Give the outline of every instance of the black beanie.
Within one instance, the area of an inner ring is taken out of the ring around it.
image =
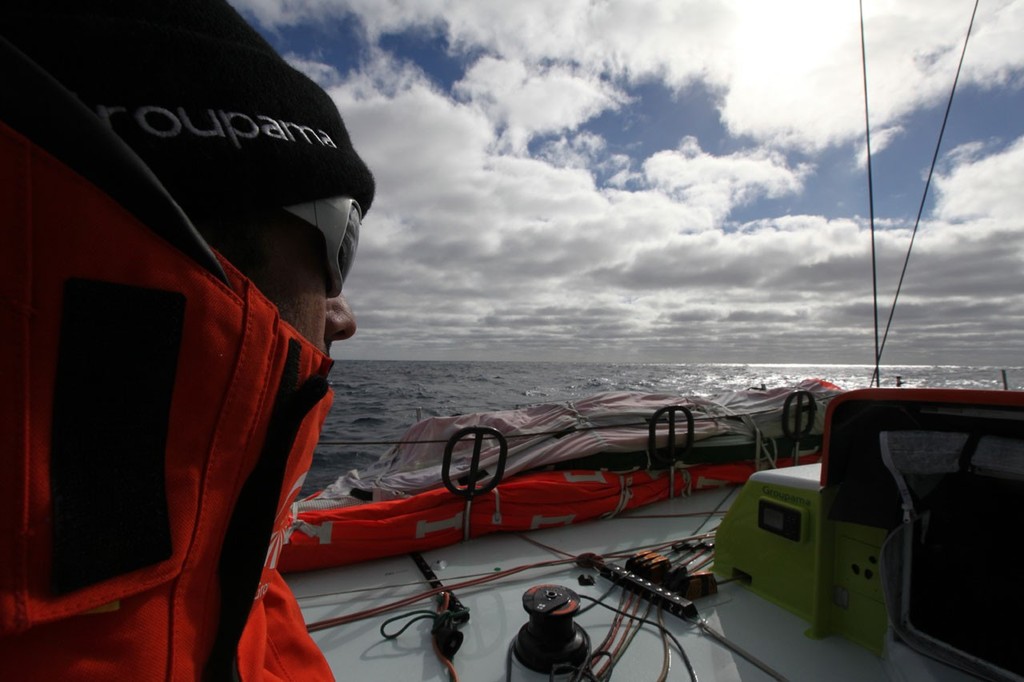
[[[279,207],[340,195],[354,197],[366,213],[374,196],[373,175],[354,150],[336,106],[324,90],[291,66],[224,0],[26,0],[5,4],[0,11],[0,31],[104,119],[145,160],[186,212],[195,217],[236,207]]]

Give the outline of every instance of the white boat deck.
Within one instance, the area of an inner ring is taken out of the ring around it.
[[[558,551],[547,550],[516,534],[494,535],[423,553],[439,579],[470,611],[470,621],[463,626],[464,641],[453,662],[462,682],[498,682],[507,679],[506,661],[510,643],[529,618],[522,605],[523,592],[538,584],[557,584],[598,600],[609,591],[611,584],[594,570],[568,564],[528,570],[477,586],[456,587],[459,582],[540,562],[591,552],[603,555],[676,540],[713,529],[738,488],[702,492],[639,509],[617,518],[531,532],[528,537]],[[720,585],[718,594],[695,600],[701,618],[737,646],[788,680],[967,680],[972,678],[942,664],[918,656],[904,646],[890,642],[885,660],[838,635],[816,640],[804,636],[809,623],[754,594],[736,581]],[[448,680],[448,674],[432,650],[429,619],[416,622],[397,639],[385,641],[378,630],[385,619],[415,610],[435,609],[432,597],[388,613],[312,633],[340,680]],[[410,556],[402,556],[353,566],[287,576],[309,623],[359,612],[427,591],[428,585]],[[684,620],[666,612],[664,621],[685,649],[699,680],[772,680],[771,675]],[[655,627],[645,626],[633,641],[612,674],[612,680],[655,680],[663,664],[663,639]],[[594,646],[603,640],[616,614],[596,606],[577,616],[576,621],[587,631]],[[677,651],[673,646],[668,680],[691,679]],[[549,677],[514,664],[512,680],[545,680]],[[620,590],[616,587],[603,601],[609,606],[618,607]],[[580,575],[595,576],[594,585],[584,586],[578,581]]]

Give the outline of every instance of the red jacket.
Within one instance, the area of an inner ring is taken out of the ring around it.
[[[315,680],[333,678],[323,657],[306,632],[299,609],[275,567],[290,504],[299,490],[332,398],[325,379],[331,361],[280,319],[275,308],[246,278],[213,255],[141,162],[68,94],[0,39],[5,94],[0,100],[0,588],[0,680],[169,679]]]

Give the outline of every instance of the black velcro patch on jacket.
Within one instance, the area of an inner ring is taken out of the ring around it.
[[[165,453],[171,402],[184,323],[185,297],[180,293],[74,278],[65,284],[52,422],[51,487],[53,502],[53,591],[60,595],[170,558],[171,540],[165,480]]]

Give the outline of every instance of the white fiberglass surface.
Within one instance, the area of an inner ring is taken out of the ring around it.
[[[566,587],[581,595],[583,611],[574,618],[596,647],[609,633],[616,614],[586,598],[618,609],[622,592],[592,568],[578,566],[572,558],[589,552],[605,556],[680,540],[715,529],[736,490],[729,487],[658,503],[615,518],[521,534],[492,535],[422,554],[435,575],[469,610],[469,620],[461,629],[465,639],[452,661],[461,681],[496,682],[509,679],[506,663],[510,644],[529,617],[523,606],[523,593],[535,585],[552,584]],[[799,617],[760,598],[735,581],[720,585],[718,593],[695,600],[700,619],[746,655],[740,655],[683,618],[664,613],[663,624],[679,641],[699,680],[772,680],[769,670],[791,680],[968,679],[941,665],[922,660],[895,644],[886,660],[836,635],[815,641],[804,634],[809,625]],[[388,619],[437,606],[432,596],[396,609],[313,632],[313,637],[325,653],[339,680],[447,680],[450,676],[432,649],[429,620],[417,621],[395,639],[384,639],[379,628]],[[352,566],[287,576],[309,624],[360,613],[424,593],[430,587],[411,557],[401,556]],[[612,672],[611,680],[653,680],[659,677],[665,658],[664,638],[654,624],[642,627],[630,641]],[[668,681],[692,679],[675,644],[670,644]],[[510,679],[522,681],[549,679],[513,661]],[[398,619],[386,627],[394,633],[407,621]],[[657,620],[656,608],[647,615],[653,623]],[[645,602],[638,607],[640,616],[647,610]],[[624,565],[625,558],[608,560]]]

